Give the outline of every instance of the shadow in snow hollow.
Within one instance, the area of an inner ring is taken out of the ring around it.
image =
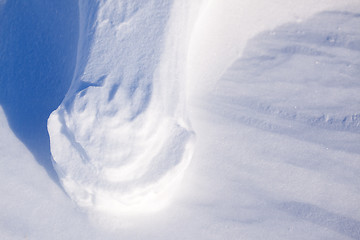
[[[56,1],[40,0],[12,0],[5,3],[0,9],[0,103],[6,114],[10,126],[15,134],[33,154],[39,164],[44,167],[51,178],[58,183],[58,179],[51,162],[49,138],[47,130],[47,120],[51,112],[58,107],[65,95],[70,85],[76,61],[76,57],[78,33],[78,8],[77,1],[69,0]]]

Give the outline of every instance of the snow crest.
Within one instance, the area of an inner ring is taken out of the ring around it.
[[[194,19],[196,4],[185,1],[131,1],[79,0],[80,28],[76,68],[71,86],[61,105],[49,116],[48,125],[54,166],[64,188],[68,194],[79,206],[97,211],[107,212],[112,214],[154,211],[166,206],[191,158],[194,142],[194,133],[191,129],[186,113],[184,87],[186,58],[190,31]]]

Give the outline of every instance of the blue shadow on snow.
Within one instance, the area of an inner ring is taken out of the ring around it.
[[[0,103],[6,114],[10,126],[14,133],[26,146],[32,153],[39,164],[44,167],[51,178],[58,183],[58,179],[51,162],[49,138],[47,130],[47,119],[51,112],[57,108],[63,99],[70,85],[75,67],[78,35],[78,8],[77,1],[69,0],[58,0],[54,1],[42,0],[12,0],[7,2],[0,9]]]
[[[314,205],[306,203],[291,201],[293,202],[284,202],[278,205],[278,208],[288,213],[289,214],[301,219],[315,224],[339,233],[343,235],[356,240],[360,239],[360,222],[354,219],[337,214],[333,213]]]

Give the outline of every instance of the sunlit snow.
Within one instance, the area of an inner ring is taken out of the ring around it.
[[[118,2],[98,1],[98,8],[94,8],[85,1],[80,1],[80,29],[76,67],[72,84],[64,100],[57,110],[52,113],[48,121],[51,149],[55,168],[65,189],[72,199],[81,206],[110,213],[121,212],[136,212],[153,211],[163,206],[180,180],[190,160],[193,151],[194,135],[187,120],[184,94],[186,55],[189,38],[190,15],[189,10],[190,4],[183,2],[164,2],[124,1]]]
[[[343,240],[360,239],[360,6],[359,0],[287,1],[283,0],[271,1],[260,0],[148,1],[87,0],[54,2],[45,0],[0,1],[0,193],[0,239],[256,239],[332,239]]]

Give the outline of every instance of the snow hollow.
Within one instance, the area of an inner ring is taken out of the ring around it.
[[[0,103],[5,112],[11,128],[18,138],[25,144],[35,157],[39,164],[43,166],[54,181],[58,181],[50,160],[50,153],[49,138],[46,125],[50,113],[57,108],[63,99],[70,85],[75,66],[78,31],[78,7],[76,2],[69,0],[55,2],[30,0],[28,1],[0,1],[0,64],[1,68],[0,81]]]

